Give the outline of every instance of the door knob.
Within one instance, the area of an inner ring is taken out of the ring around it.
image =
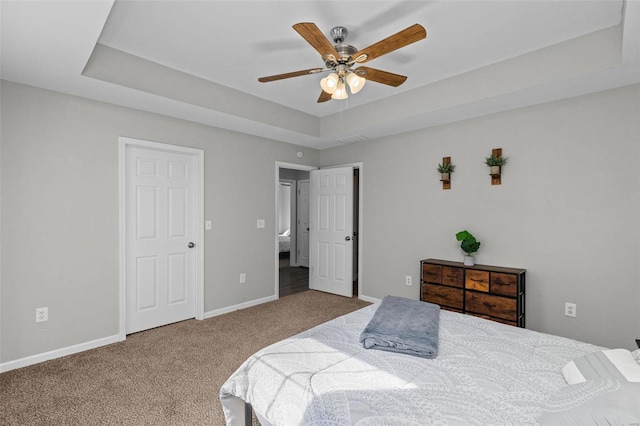
[[[192,242],[189,242],[188,245],[189,248],[194,248],[195,246],[196,245]]]
[[[350,236],[346,236],[345,239],[345,241],[350,241],[351,239],[351,237]]]

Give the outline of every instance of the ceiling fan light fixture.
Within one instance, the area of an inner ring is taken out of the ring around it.
[[[352,94],[355,94],[359,92],[364,86],[367,80],[357,75],[353,72],[351,72],[346,76],[346,81],[350,89]]]
[[[337,87],[335,91],[330,98],[334,99],[339,100],[347,99],[348,97],[347,91],[346,89],[346,85],[343,79],[340,79],[338,82]]]
[[[329,75],[320,81],[322,91],[316,102],[322,103],[332,99],[348,99],[348,92],[355,94],[359,92],[368,80],[395,87],[404,83],[408,77],[376,69],[362,66],[353,71],[352,66],[356,63],[360,64],[379,57],[426,38],[426,30],[419,24],[412,25],[399,32],[377,42],[364,49],[359,50],[353,46],[343,43],[349,31],[344,27],[334,27],[330,33],[335,45],[325,36],[315,23],[309,22],[302,22],[293,25],[293,29],[313,47],[321,56],[325,63],[325,68],[315,68],[257,78],[259,82],[267,82],[323,72],[330,71]]]
[[[320,83],[322,90],[330,94],[334,94],[338,87],[339,82],[339,78],[337,74],[331,72],[326,78],[321,79]]]

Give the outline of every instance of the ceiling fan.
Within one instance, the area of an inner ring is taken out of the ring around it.
[[[293,25],[294,29],[313,47],[319,52],[325,63],[325,68],[315,68],[258,78],[259,82],[267,82],[330,71],[329,75],[321,80],[322,91],[317,102],[325,102],[331,99],[344,99],[348,97],[347,86],[353,95],[361,90],[367,80],[396,87],[403,83],[408,77],[364,66],[353,68],[354,64],[361,64],[418,41],[426,38],[426,30],[420,24],[415,24],[368,47],[361,50],[343,43],[349,31],[344,27],[334,27],[330,33],[335,45],[328,40],[314,23],[305,22]]]

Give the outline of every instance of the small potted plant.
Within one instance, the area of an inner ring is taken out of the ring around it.
[[[501,167],[507,163],[508,158],[499,156],[493,154],[489,157],[486,157],[485,164],[490,167],[490,176],[501,176]]]
[[[464,265],[469,266],[474,266],[474,259],[473,254],[477,252],[481,244],[471,233],[466,230],[464,230],[457,233],[456,236],[457,241],[461,241],[461,248],[463,252],[465,252],[466,256],[464,256]]]
[[[442,164],[438,164],[438,165],[437,169],[440,174],[441,172],[441,181],[445,182],[449,182],[450,180],[450,173],[453,173],[455,169],[455,165],[449,162],[443,162]]]

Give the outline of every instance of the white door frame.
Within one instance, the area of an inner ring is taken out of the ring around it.
[[[375,300],[363,295],[364,272],[363,249],[363,216],[364,206],[363,202],[364,166],[363,162],[356,162],[339,165],[322,167],[320,168],[327,168],[351,166],[359,170],[359,189],[358,193],[359,213],[359,226],[357,239],[358,245],[358,299],[361,299],[374,302]],[[279,299],[279,255],[277,229],[278,207],[277,190],[280,181],[279,174],[280,168],[308,171],[319,169],[317,167],[276,161],[275,168],[275,206],[276,204],[275,225],[276,232],[275,239],[275,299]]]
[[[195,196],[196,208],[196,230],[195,243],[197,252],[195,258],[196,265],[195,272],[195,317],[199,320],[204,320],[204,191],[204,150],[125,137],[119,137],[119,303],[120,307],[119,330],[119,338],[124,341],[126,337],[126,211],[126,172],[125,153],[127,147],[135,147],[182,154],[195,157],[195,180],[196,192]]]
[[[307,171],[319,169],[314,166],[308,166],[299,164],[276,161],[275,164],[275,186],[274,184],[275,192],[275,233],[274,239],[275,249],[275,258],[274,262],[275,266],[275,290],[274,294],[276,299],[279,299],[279,247],[277,225],[279,211],[278,202],[278,190],[281,179],[280,178],[280,168]]]

